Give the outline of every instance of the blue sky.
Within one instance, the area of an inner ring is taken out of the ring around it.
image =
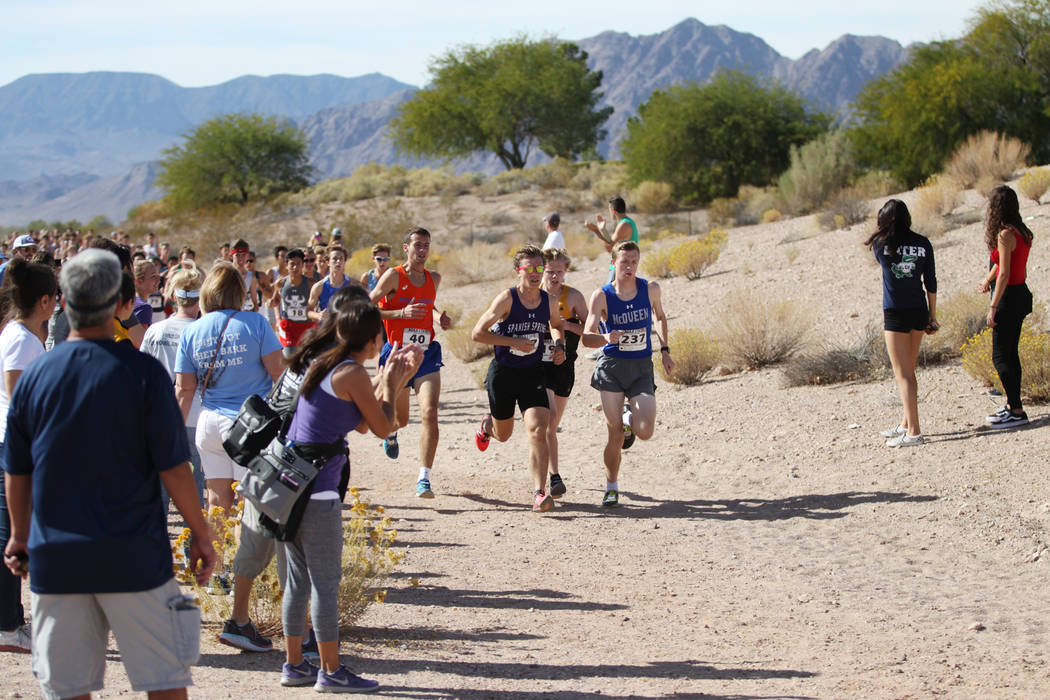
[[[887,36],[905,43],[961,36],[978,3],[972,0],[884,0],[878,3],[857,3],[841,0],[761,0],[683,3],[679,0],[594,1],[534,0],[498,6],[490,0],[422,1],[297,0],[293,2],[226,0],[207,2],[160,3],[149,0],[3,0],[4,35],[0,45],[0,86],[30,73],[106,70],[157,73],[183,86],[212,85],[242,75],[331,73],[348,77],[376,71],[418,86],[426,81],[428,59],[458,44],[482,44],[520,34],[578,39],[609,30],[637,35],[658,33],[691,16],[708,25],[722,24],[759,36],[784,55],[795,59],[811,48],[822,48],[843,33]]]

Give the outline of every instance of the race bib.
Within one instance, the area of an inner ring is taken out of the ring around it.
[[[148,302],[152,310],[156,312],[162,312],[164,308],[164,300],[162,295],[158,293],[149,295]]]
[[[621,351],[630,352],[646,350],[648,333],[646,328],[633,329],[623,330],[617,347]]]
[[[517,337],[529,340],[534,344],[533,349],[526,352],[520,351],[512,347],[509,348],[511,354],[518,356],[527,356],[532,354],[535,350],[536,344],[539,343],[539,333],[530,333],[532,334],[527,334],[516,336]]]
[[[553,354],[555,347],[555,342],[553,338],[544,339],[544,351],[541,360],[544,362],[552,362]]]
[[[287,306],[285,312],[286,318],[291,321],[300,322],[307,322],[308,317],[306,308],[299,306]]]
[[[424,329],[406,328],[403,333],[403,343],[405,346],[410,345],[417,345],[426,350],[429,346],[431,339],[431,331]]]

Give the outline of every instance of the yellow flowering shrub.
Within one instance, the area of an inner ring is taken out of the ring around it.
[[[722,357],[722,347],[715,337],[699,329],[687,328],[671,330],[669,343],[675,364],[674,368],[670,374],[665,373],[659,352],[654,357],[654,363],[662,377],[667,381],[680,385],[689,386],[697,384],[713,369],[718,365]]]
[[[672,274],[684,276],[688,279],[693,280],[700,278],[704,271],[714,263],[725,248],[728,241],[728,234],[720,229],[714,229],[701,237],[683,242],[671,252],[670,269]]]
[[[1022,368],[1021,393],[1032,400],[1040,402],[1050,400],[1050,333],[1042,332],[1033,328],[1031,322],[1026,321],[1022,328],[1018,349]],[[962,348],[962,365],[965,371],[973,377],[1002,391],[1003,388],[992,361],[992,328],[987,328],[966,341]]]

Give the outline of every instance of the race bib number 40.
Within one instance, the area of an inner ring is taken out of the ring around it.
[[[640,328],[636,329],[623,330],[617,348],[621,351],[633,352],[634,351],[642,351],[646,350],[648,334],[646,328]]]
[[[424,329],[405,328],[403,335],[403,345],[416,345],[421,346],[425,351],[428,347],[431,340],[431,331]]]

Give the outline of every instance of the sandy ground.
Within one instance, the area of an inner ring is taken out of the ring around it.
[[[889,450],[877,433],[898,419],[899,403],[892,380],[786,389],[776,368],[716,377],[688,390],[660,385],[658,433],[624,453],[619,510],[601,510],[603,425],[596,392],[587,384],[592,361],[578,360],[577,385],[561,430],[562,473],[570,490],[551,514],[532,514],[523,431],[479,454],[471,436],[488,403],[468,367],[446,354],[441,409],[441,442],[432,479],[438,499],[423,502],[412,495],[418,464],[418,412],[402,434],[401,459],[388,461],[374,438],[357,437],[351,446],[355,483],[394,517],[408,556],[384,604],[371,606],[357,634],[343,641],[344,660],[363,675],[379,679],[387,696],[417,698],[919,698],[1050,697],[1047,630],[1050,505],[1050,419],[1046,405],[1030,405],[1031,426],[998,434],[981,427],[998,402],[954,362],[919,371],[920,413],[929,444],[908,450]],[[661,282],[672,327],[711,327],[729,297],[748,289],[762,295],[792,298],[811,308],[818,322],[811,344],[845,341],[881,319],[879,272],[859,243],[863,230],[820,232],[809,219],[733,230],[728,250],[703,279]],[[215,626],[207,627],[193,697],[299,697],[314,691],[278,687],[281,653],[243,654],[217,644]],[[935,239],[942,299],[976,284],[985,261],[979,222]],[[1035,299],[1050,300],[1050,256],[1044,243],[1050,207],[1026,207],[1037,240],[1028,268]],[[3,692],[12,698],[38,695],[27,657],[9,655]],[[503,283],[441,290],[439,299],[480,307]],[[112,644],[104,697],[131,692]],[[605,278],[601,262],[589,262],[568,280],[588,293]]]

